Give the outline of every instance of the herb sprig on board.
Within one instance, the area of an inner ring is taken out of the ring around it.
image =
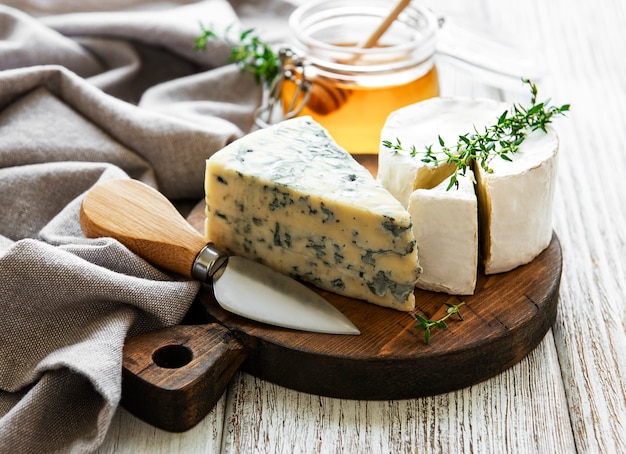
[[[268,43],[264,41],[256,34],[254,29],[249,29],[245,30],[239,34],[236,41],[229,40],[227,36],[230,26],[226,31],[225,36],[221,37],[211,29],[200,24],[202,34],[194,40],[195,44],[193,49],[196,51],[205,50],[209,41],[215,39],[224,39],[230,46],[231,54],[228,61],[238,64],[242,72],[247,72],[252,73],[258,83],[263,82],[269,86],[280,71],[280,62],[277,54]]]
[[[406,148],[397,137],[395,142],[388,140],[383,140],[383,146],[395,152],[406,151],[413,157],[420,156],[422,162],[436,166],[443,162],[454,166],[454,171],[450,179],[447,189],[459,186],[458,179],[459,172],[465,176],[466,169],[476,162],[488,173],[494,173],[489,166],[490,160],[497,156],[504,160],[511,161],[511,155],[519,151],[519,147],[525,139],[530,131],[540,130],[547,132],[547,126],[555,118],[563,115],[570,110],[570,104],[565,104],[559,107],[551,105],[549,100],[542,102],[537,102],[538,87],[528,79],[523,79],[523,83],[528,84],[531,92],[531,107],[525,107],[519,104],[515,104],[512,109],[503,112],[498,119],[496,124],[486,127],[481,131],[475,128],[474,133],[467,133],[459,136],[455,144],[447,145],[442,137],[438,136],[439,148],[432,145],[428,146],[423,150],[419,150],[413,145]]]
[[[447,302],[443,303],[447,306],[446,315],[437,320],[427,319],[416,313],[414,316],[418,323],[415,328],[425,330],[424,339],[425,343],[429,345],[432,328],[439,328],[446,329],[447,327],[446,320],[456,314],[460,320],[464,320],[460,312],[460,307],[466,303],[464,302],[455,305]]]

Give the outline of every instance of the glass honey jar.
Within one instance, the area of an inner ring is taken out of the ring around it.
[[[381,130],[388,115],[398,108],[439,95],[439,86],[434,57],[438,25],[436,17],[427,9],[412,3],[405,7],[371,48],[363,45],[389,14],[394,2],[387,0],[309,0],[294,11],[288,20],[294,42],[288,51],[282,50],[283,76],[280,91],[284,117],[309,115],[324,127],[341,146],[353,154],[378,154]]]

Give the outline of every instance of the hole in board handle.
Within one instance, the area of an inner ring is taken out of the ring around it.
[[[173,369],[180,368],[190,363],[193,358],[193,352],[187,347],[183,345],[167,345],[160,348],[153,353],[152,358],[153,362],[158,366],[162,368]]]

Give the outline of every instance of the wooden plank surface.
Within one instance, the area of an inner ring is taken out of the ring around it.
[[[249,452],[268,453],[355,452],[461,452],[514,453],[626,452],[626,334],[626,209],[624,181],[626,130],[626,62],[623,57],[626,46],[626,4],[617,0],[593,3],[580,0],[526,1],[503,0],[425,1],[437,11],[449,13],[461,24],[479,29],[510,43],[541,49],[546,76],[540,82],[540,94],[552,97],[555,103],[571,102],[573,108],[568,120],[559,123],[562,142],[555,211],[555,228],[563,248],[564,264],[557,323],[536,350],[517,365],[490,380],[459,391],[426,398],[396,401],[370,402],[326,398],[290,391],[239,372],[216,408],[194,429],[184,434],[170,434],[150,427],[120,409],[100,453]],[[486,96],[509,100],[518,99],[519,94],[491,89],[455,70],[441,68],[443,94]]]
[[[573,452],[574,447],[561,380],[553,376],[559,367],[551,334],[526,360],[491,380],[459,391],[426,398],[383,402],[370,402],[332,399],[295,392],[240,374],[229,396],[225,427],[227,452],[307,453],[312,452],[365,452],[396,453],[431,452],[451,453],[456,452]]]

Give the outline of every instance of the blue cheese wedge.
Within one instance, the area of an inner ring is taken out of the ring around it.
[[[420,266],[424,269],[415,286],[422,289],[457,295],[470,295],[474,293],[477,279],[478,251],[478,215],[477,198],[475,193],[473,172],[469,169],[465,175],[458,175],[458,189],[447,190],[448,180],[443,181],[433,188],[420,188],[411,193],[408,204],[408,210],[413,219],[421,221],[413,223],[413,230],[418,246]]]
[[[233,253],[261,262],[283,273],[296,277],[332,292],[403,311],[411,311],[415,308],[414,287],[420,271],[410,216],[406,209],[347,152],[338,146],[321,126],[308,117],[299,117],[252,133],[230,144],[209,158],[206,167],[206,235],[209,240]]]

